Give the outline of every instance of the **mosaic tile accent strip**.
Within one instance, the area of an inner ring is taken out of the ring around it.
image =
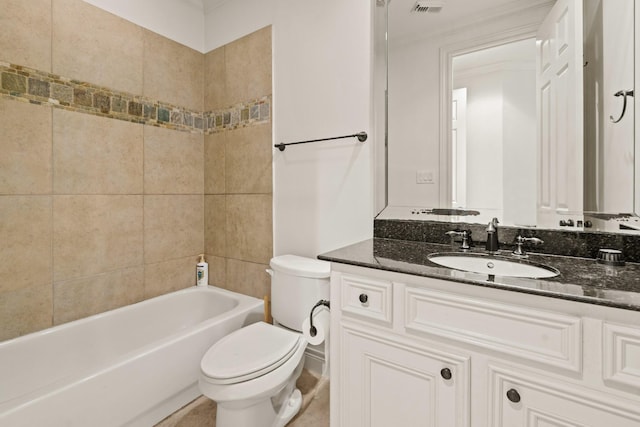
[[[263,123],[270,120],[270,112],[271,96],[266,96],[257,100],[235,105],[226,109],[204,112],[187,109],[182,107],[124,92],[116,91],[107,88],[18,65],[0,62],[0,95],[13,99],[39,104],[45,104],[73,111],[188,132],[210,134]]]

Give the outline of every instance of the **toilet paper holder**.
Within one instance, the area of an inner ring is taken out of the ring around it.
[[[326,306],[329,310],[330,308],[330,302],[327,300],[320,300],[315,304],[311,310],[310,314],[309,319],[310,324],[309,331],[311,337],[315,337],[317,333],[317,329],[316,328],[313,324],[313,316],[315,309],[321,306]]]

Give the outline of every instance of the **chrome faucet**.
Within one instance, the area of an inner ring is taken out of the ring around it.
[[[457,231],[453,230],[445,233],[446,235],[450,236],[452,240],[452,244],[453,244],[454,238],[459,236],[462,237],[462,243],[460,249],[465,250],[471,249],[470,248],[470,242],[472,241],[471,236],[471,231],[465,230],[461,231]]]
[[[498,227],[498,223],[499,223],[498,219],[494,217],[489,223],[486,229],[487,234],[486,249],[489,252],[494,253],[499,250]]]
[[[522,247],[524,243],[529,242],[533,244],[542,244],[545,242],[537,237],[526,238],[519,235],[516,238],[516,249],[512,252],[514,256],[521,257],[526,257],[528,256]]]

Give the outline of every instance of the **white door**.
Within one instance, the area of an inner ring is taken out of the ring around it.
[[[490,411],[489,425],[493,427],[638,427],[640,423],[640,414],[636,408],[615,407],[616,402],[609,400],[605,402],[601,395],[596,399],[583,395],[581,389],[572,389],[570,385],[559,385],[542,376],[522,375],[518,373],[507,373],[501,369],[495,370],[490,366],[492,407]]]
[[[543,227],[557,225],[560,218],[570,212],[583,212],[583,126],[582,23],[583,19],[582,0],[558,0],[538,30],[536,40],[537,58],[536,62],[537,78],[538,140],[539,149],[538,198],[538,225]]]
[[[466,140],[466,119],[467,91],[466,87],[452,90],[452,170],[451,174],[452,184],[452,208],[466,208],[466,173],[467,169]]]
[[[341,357],[340,386],[340,427],[464,427],[468,421],[468,398],[464,393],[470,384],[461,362],[449,358],[439,353],[380,338],[375,330],[349,328],[342,325],[340,332]]]

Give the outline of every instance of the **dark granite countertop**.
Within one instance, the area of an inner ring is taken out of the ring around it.
[[[339,263],[434,278],[450,280],[468,284],[533,294],[631,310],[640,311],[640,264],[627,262],[624,266],[613,267],[597,263],[595,259],[529,253],[528,261],[544,264],[555,268],[561,272],[557,277],[545,279],[531,279],[511,277],[493,276],[492,282],[488,275],[460,271],[439,266],[430,261],[427,257],[431,253],[460,251],[450,245],[378,238],[374,238],[319,255],[318,259]],[[474,248],[471,253],[484,253],[483,248]],[[509,257],[510,251],[504,251],[498,255]]]

